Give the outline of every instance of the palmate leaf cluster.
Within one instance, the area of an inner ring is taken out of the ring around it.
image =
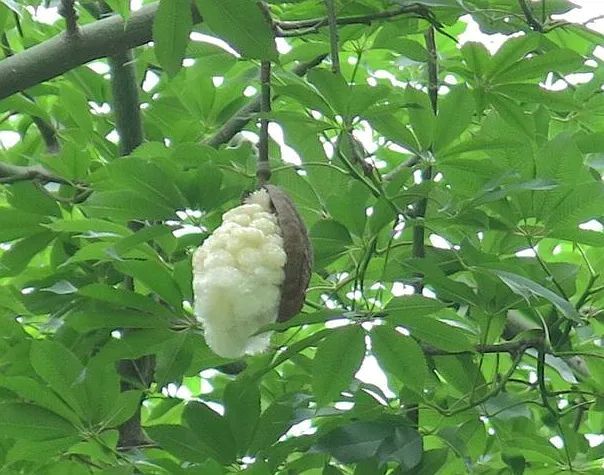
[[[510,474],[601,473],[604,460],[603,264],[604,67],[594,52],[604,38],[586,25],[566,23],[562,15],[574,7],[569,1],[428,0],[418,1],[336,0],[340,73],[333,73],[324,1],[271,1],[264,7],[246,0],[162,0],[147,29],[154,42],[132,49],[133,82],[114,86],[119,77],[105,56],[0,100],[0,181],[0,468],[0,474],[368,474]],[[220,359],[208,349],[191,309],[191,253],[220,222],[220,215],[254,187],[259,61],[273,61],[270,154],[273,180],[291,195],[309,228],[316,258],[305,310],[287,323],[276,324],[271,351],[236,362]],[[2,63],[64,32],[64,20],[46,21],[36,9],[70,2],[1,0],[0,5],[0,77],[10,74]],[[112,12],[130,22],[138,17],[123,0],[77,2],[81,30]],[[136,118],[119,122],[127,107],[126,86],[137,88],[144,143],[121,156]],[[470,17],[484,33],[510,35],[496,52],[479,42],[460,42]],[[438,85],[430,79],[430,65],[437,67]],[[313,61],[296,75],[292,69]],[[226,43],[207,43],[208,35]]]

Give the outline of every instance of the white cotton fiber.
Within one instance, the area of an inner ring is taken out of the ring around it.
[[[277,320],[280,298],[280,287],[283,281],[286,256],[276,215],[271,212],[271,203],[268,193],[261,189],[249,196],[244,204],[230,210],[223,215],[223,223],[195,252],[193,258],[193,282],[196,316],[202,322],[207,343],[214,352],[223,357],[235,358],[264,351],[269,345],[270,333],[251,336],[262,327]]]

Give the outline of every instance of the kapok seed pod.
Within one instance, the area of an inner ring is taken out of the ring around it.
[[[298,313],[304,304],[305,294],[311,274],[313,252],[306,228],[293,202],[285,192],[275,185],[264,185],[263,188],[267,190],[276,214],[282,235],[284,248],[287,258],[284,268],[285,276],[281,289],[281,296],[278,319],[281,322],[286,321]]]

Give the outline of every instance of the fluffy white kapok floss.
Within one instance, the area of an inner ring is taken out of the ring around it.
[[[203,325],[207,344],[218,355],[231,358],[262,352],[269,346],[270,332],[253,336],[260,328],[277,320],[280,298],[280,287],[284,279],[284,268],[286,257],[277,216],[271,212],[271,202],[267,191],[262,189],[253,193],[246,199],[244,204],[230,210],[223,215],[223,223],[203,243],[195,252],[193,258],[193,283],[196,315]]]

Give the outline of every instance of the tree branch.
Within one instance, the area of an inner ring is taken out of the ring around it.
[[[243,129],[254,115],[260,111],[261,107],[261,96],[254,99],[240,109],[214,134],[203,143],[215,148],[230,141],[233,137]],[[321,55],[310,61],[296,65],[291,71],[298,76],[303,76],[309,70],[320,64],[327,55]]]
[[[75,0],[61,0],[61,2],[58,11],[61,16],[65,19],[66,27],[66,31],[68,35],[78,35],[78,27],[77,23],[78,15],[75,9]]]
[[[540,32],[544,32],[543,26],[535,17],[530,7],[525,0],[518,0],[519,5],[524,15],[529,26],[535,31]]]
[[[143,138],[142,123],[141,122],[138,89],[131,50],[126,50],[108,58],[111,74],[111,85],[113,96],[113,100],[112,104],[116,123],[116,129],[119,135],[120,155],[128,155],[143,142]]]
[[[0,62],[0,100],[60,75],[90,61],[119,53],[151,41],[152,37],[152,25],[158,4],[150,4],[133,13],[126,24],[119,15],[96,21],[79,29],[79,35],[60,34],[46,41],[5,59]]]
[[[325,0],[330,36],[330,49],[331,47],[330,57],[332,65],[332,70],[334,74],[338,74],[340,71],[339,48],[338,30],[337,29],[338,26],[337,21],[338,21],[336,11],[334,0]]]
[[[50,124],[41,118],[37,116],[31,116],[32,121],[37,127],[44,142],[48,153],[53,154],[58,153],[60,149],[60,145],[58,141],[55,128]]]
[[[42,183],[47,183],[51,182],[63,184],[72,184],[68,180],[55,176],[48,170],[41,166],[36,165],[30,166],[19,166],[6,163],[0,161],[0,183],[7,184],[13,183],[21,181],[36,180]]]
[[[523,351],[529,348],[542,348],[544,340],[535,338],[536,339],[524,340],[517,340],[494,344],[476,345],[473,350],[461,351],[456,352],[442,350],[431,346],[421,346],[425,354],[432,356],[478,353],[482,354],[501,353],[509,353],[514,354],[519,351]]]
[[[125,50],[117,53],[108,58],[111,73],[112,105],[114,113],[116,128],[119,138],[119,150],[121,156],[128,155],[143,142],[143,132],[140,111],[138,88],[131,50]],[[120,360],[118,367],[118,371],[121,377],[121,390],[125,391],[140,388],[147,389],[152,382],[155,369],[155,355],[146,355],[137,359],[131,360]],[[119,439],[118,444],[120,448],[137,446],[150,443],[141,427],[141,406],[143,399],[141,398],[138,408],[132,417],[119,426]],[[124,280],[124,285],[130,290],[134,290],[133,279],[127,275]],[[129,222],[129,226],[134,232],[143,226],[138,223]]]
[[[366,15],[356,16],[350,16],[337,18],[337,25],[366,24],[370,24],[374,21],[388,19],[407,14],[413,14],[419,17],[424,18],[431,22],[436,22],[436,20],[429,10],[424,5],[418,4],[412,4],[403,6],[393,9]],[[290,21],[274,21],[278,36],[300,36],[306,34],[315,33],[321,28],[329,25],[329,19],[327,17],[313,19]]]
[[[262,61],[260,72],[261,87],[260,104],[260,111],[263,115],[260,120],[260,133],[258,147],[258,154],[256,175],[259,185],[265,185],[270,180],[271,172],[269,162],[269,134],[268,130],[269,122],[267,115],[271,112],[271,86],[270,82],[271,76],[271,65],[270,61]]]
[[[429,26],[425,34],[426,47],[428,51],[427,67],[428,69],[428,92],[433,113],[436,114],[437,110],[437,57],[434,30],[433,26]],[[414,207],[414,217],[417,221],[413,227],[412,245],[411,254],[413,258],[422,259],[425,257],[425,227],[423,222],[426,214],[428,201],[426,196],[417,202]],[[419,407],[413,404],[410,408],[409,418],[417,426],[419,426]],[[422,172],[421,177],[423,183],[432,179],[432,168],[428,165]],[[424,287],[421,277],[413,286],[416,293],[421,295]]]
[[[428,51],[428,60],[427,64],[428,72],[428,93],[433,113],[437,114],[438,74],[437,55],[435,41],[434,29],[431,25],[425,33],[426,47]],[[423,258],[425,255],[425,228],[422,222],[417,222],[413,229],[413,237],[412,256],[416,258]],[[428,202],[427,198],[423,198],[417,202],[414,212],[414,217],[419,220],[423,220],[425,216]],[[432,169],[428,165],[422,173],[422,181],[429,181],[432,177]],[[420,282],[414,286],[417,293],[421,293],[423,287]]]
[[[108,57],[152,41],[152,25],[158,6],[157,2],[145,6],[131,15],[126,24],[119,15],[114,15],[79,28],[77,35],[62,33],[46,41],[21,52],[0,62],[0,100],[16,93],[56,77],[79,66],[99,58]],[[412,4],[389,10],[368,15],[343,17],[337,19],[337,25],[367,24],[377,20],[384,20],[407,14],[414,15],[426,19],[438,27],[439,23],[425,6],[418,4]],[[328,23],[326,18],[295,21],[274,21],[276,36],[297,36],[313,33]],[[194,24],[203,20],[194,8]]]

